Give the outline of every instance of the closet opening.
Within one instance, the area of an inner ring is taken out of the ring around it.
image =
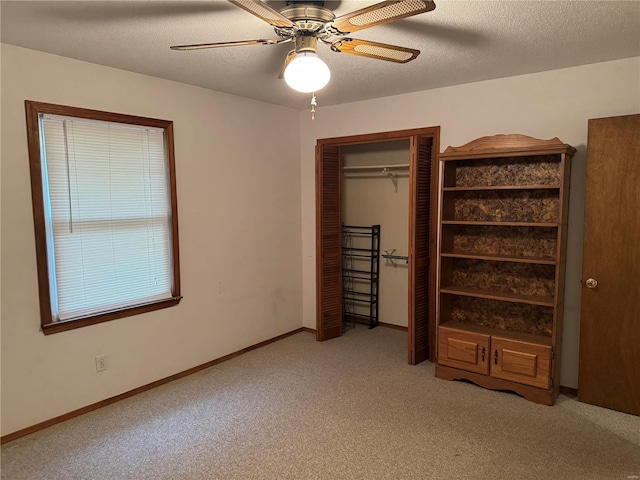
[[[342,147],[342,185],[343,333],[360,323],[372,328],[381,325],[407,331],[408,325],[408,289],[409,283],[408,266],[409,186],[409,139],[395,141],[353,145]]]
[[[317,339],[321,341],[337,337],[354,326],[362,324],[360,328],[384,326],[408,331],[408,363],[416,364],[426,359],[435,360],[435,299],[437,202],[439,127],[418,129],[318,140],[316,150],[316,259]]]

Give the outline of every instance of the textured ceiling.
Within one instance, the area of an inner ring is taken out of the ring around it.
[[[457,1],[435,0],[436,9],[432,12],[354,33],[352,37],[420,49],[422,54],[409,64],[398,64],[332,52],[326,45],[319,45],[318,53],[331,68],[331,83],[317,95],[320,106],[324,106],[472,82],[630,57],[640,55],[640,1]],[[270,46],[260,45],[193,51],[172,51],[169,45],[214,42],[277,37],[268,24],[225,1],[3,1],[1,5],[1,42],[190,84],[298,109],[307,109],[310,95],[293,92],[277,76],[290,44]],[[376,3],[371,1],[342,0],[324,3],[338,15]],[[285,1],[268,1],[274,9],[283,8]]]

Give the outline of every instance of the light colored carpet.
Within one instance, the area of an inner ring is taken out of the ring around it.
[[[311,333],[300,333],[198,373],[7,444],[2,450],[2,479],[156,479],[490,479],[627,480],[640,473],[640,418],[584,404],[562,395],[554,407],[535,405],[513,394],[485,390],[467,383],[442,381],[434,378],[434,366],[428,362],[414,367],[406,364],[406,332],[382,328],[371,330],[360,326],[338,339],[319,344]]]

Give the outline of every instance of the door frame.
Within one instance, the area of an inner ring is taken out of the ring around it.
[[[430,137],[432,142],[431,169],[431,213],[429,251],[429,294],[428,357],[431,362],[436,362],[436,293],[437,271],[437,243],[439,191],[439,176],[440,126],[428,127],[384,132],[318,139],[316,145],[316,170],[315,177],[316,199],[316,260],[317,268],[320,256],[321,234],[319,220],[322,216],[322,206],[323,186],[321,175],[323,168],[322,150],[324,146],[341,147],[363,144],[381,143],[402,140],[407,140],[411,143],[411,139],[417,137]],[[316,276],[316,337],[317,341],[323,341],[323,317],[320,307],[321,284],[320,279]],[[413,364],[419,363],[420,359],[416,360],[412,354],[412,346],[416,336],[416,325],[415,318],[410,308],[408,324],[408,363]],[[416,159],[410,152],[409,185],[414,185],[417,170]],[[409,276],[409,296],[415,289],[415,269]],[[417,209],[415,194],[409,201],[410,218]],[[409,224],[409,243],[410,247],[416,243],[415,232]],[[339,187],[340,207],[342,209],[342,180]],[[339,174],[341,179],[341,170]]]

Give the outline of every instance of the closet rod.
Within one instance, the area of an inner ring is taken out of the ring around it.
[[[396,169],[400,169],[409,168],[410,164],[390,164],[386,165],[378,165],[356,166],[344,166],[342,171],[365,170],[372,170],[390,168]]]
[[[396,259],[408,261],[408,257],[406,256],[392,255],[382,254],[382,257],[388,259]]]
[[[403,177],[411,175],[408,170],[393,170],[384,168],[379,171],[367,171],[363,170],[361,171],[343,171],[343,177],[350,177],[358,178],[369,177],[376,178],[385,175],[391,177],[391,176],[396,177],[402,176]]]
[[[406,262],[408,265],[408,256],[395,255],[392,253],[386,253],[386,252],[382,254],[382,257],[389,260],[393,263],[393,260],[402,260]]]

